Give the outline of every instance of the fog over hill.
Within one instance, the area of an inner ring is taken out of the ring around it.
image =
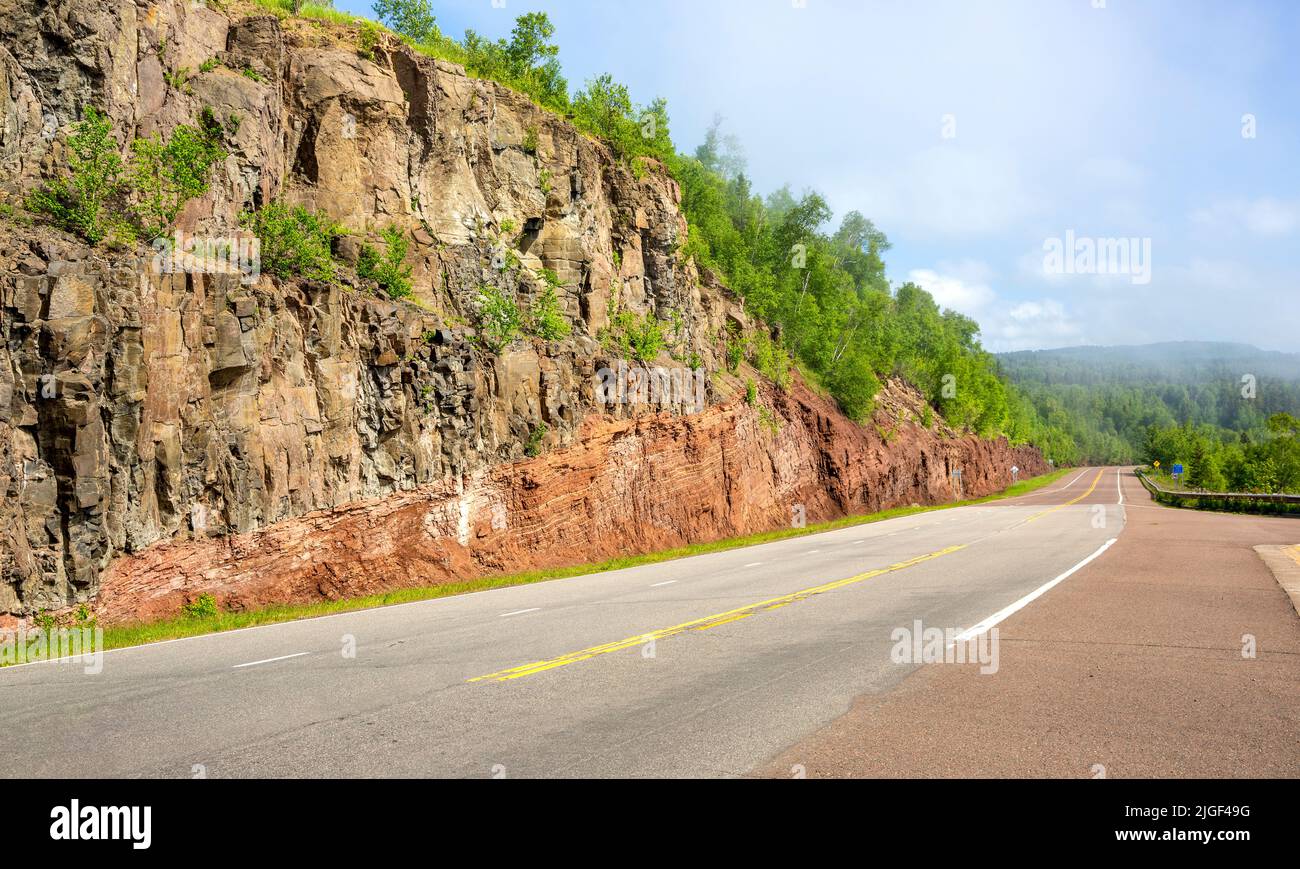
[[[1086,346],[1000,354],[996,357],[1001,371],[1027,396],[1048,423],[1066,428],[1079,446],[1081,462],[1136,462],[1149,429],[1188,425],[1213,427],[1213,437],[1222,440],[1265,438],[1268,418],[1277,413],[1300,415],[1300,354],[1265,351],[1247,344],[1211,342],[1175,342],[1132,346]]]

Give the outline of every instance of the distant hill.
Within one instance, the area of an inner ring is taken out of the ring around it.
[[[1282,411],[1300,416],[1300,354],[1265,351],[1246,344],[1207,342],[1174,342],[1133,346],[1089,346],[999,354],[996,358],[1002,373],[1025,394],[1049,423],[1066,428],[1080,448],[1079,461],[1098,463],[1137,461],[1149,427],[1165,428],[1187,424],[1214,427],[1220,439],[1243,433],[1250,437],[1262,434],[1269,416]]]
[[[1004,373],[1017,380],[1026,379],[1055,383],[1137,382],[1203,383],[1233,374],[1237,383],[1247,373],[1258,379],[1271,378],[1300,382],[1300,354],[1261,350],[1248,344],[1188,341],[1125,346],[1087,346],[998,354]]]

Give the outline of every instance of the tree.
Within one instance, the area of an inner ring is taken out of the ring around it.
[[[431,43],[441,35],[429,0],[374,0],[372,8],[377,18],[391,29],[418,44]]]
[[[123,162],[111,134],[111,122],[92,107],[87,107],[80,123],[75,125],[68,141],[68,176],[59,178],[33,194],[29,200],[30,210],[47,213],[63,228],[76,233],[95,245],[108,234],[112,220],[103,212],[107,200],[119,191]]]

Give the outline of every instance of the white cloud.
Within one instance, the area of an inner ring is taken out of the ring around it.
[[[1270,197],[1264,197],[1253,200],[1241,199],[1221,201],[1209,206],[1196,209],[1189,216],[1189,221],[1196,226],[1215,233],[1232,233],[1243,229],[1254,235],[1270,237],[1289,235],[1300,225],[1300,202],[1280,200]]]
[[[941,263],[934,269],[916,269],[908,272],[908,279],[929,292],[941,306],[970,316],[980,324],[982,342],[988,350],[998,352],[1085,343],[1084,330],[1061,301],[1048,298],[1015,301],[1001,298],[991,287],[992,272],[983,262],[969,260],[957,263]]]
[[[970,282],[957,276],[942,274],[930,269],[916,269],[908,273],[908,280],[927,290],[942,307],[958,311],[972,316],[995,298],[993,291],[984,283]]]

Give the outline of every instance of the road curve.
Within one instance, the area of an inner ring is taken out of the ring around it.
[[[1129,469],[1121,476],[1128,525],[1115,547],[1034,605],[1012,615],[1000,625],[1000,667],[991,677],[970,666],[925,666],[888,694],[864,695],[846,715],[761,767],[760,775],[820,777],[1295,777],[1300,774],[1300,621],[1293,604],[1253,547],[1300,542],[1300,520],[1169,509],[1155,504]]]
[[[857,697],[890,693],[922,665],[892,660],[893,632],[916,626],[961,631],[1011,611],[1031,611],[1052,599],[1042,589],[1090,558],[1105,564],[1105,547],[1125,531],[1117,468],[1073,471],[1046,492],[626,570],[109,652],[97,676],[74,664],[42,664],[0,669],[0,776],[174,777],[327,776],[534,777],[545,776],[742,776],[843,716]]]

